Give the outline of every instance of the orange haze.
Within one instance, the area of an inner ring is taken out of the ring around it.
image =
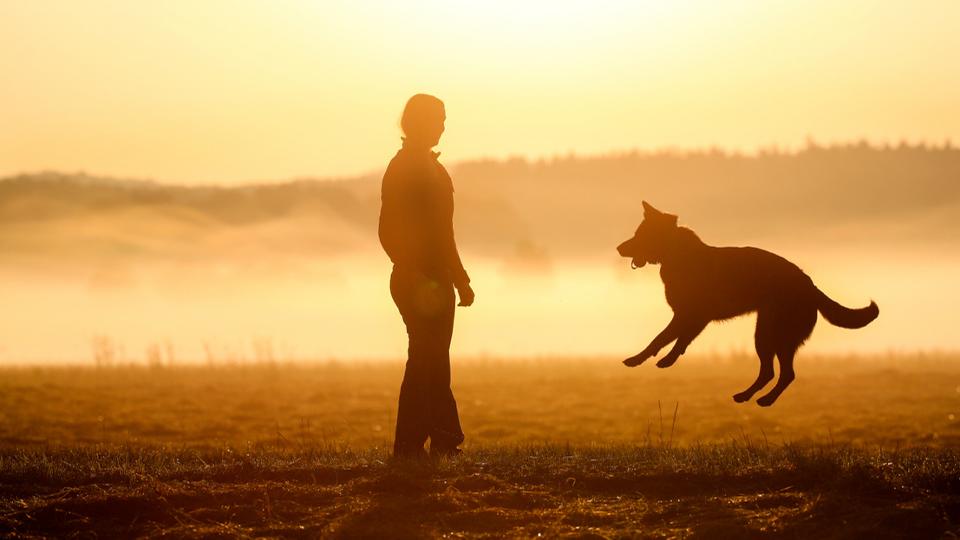
[[[906,2],[866,0],[801,2],[680,0],[529,1],[487,0],[233,2],[229,0],[147,2],[46,0],[0,3],[0,73],[0,175],[48,169],[196,183],[279,179],[305,175],[336,176],[380,169],[398,144],[397,120],[404,99],[418,90],[433,92],[448,101],[448,133],[441,146],[448,161],[480,156],[580,154],[634,148],[721,146],[745,151],[769,145],[796,147],[809,135],[826,142],[866,137],[877,142],[939,141],[960,135],[960,76],[954,53],[960,49],[960,3],[952,1]]]

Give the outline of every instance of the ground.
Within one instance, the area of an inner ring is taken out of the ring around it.
[[[402,366],[396,363],[292,365],[6,369],[0,379],[0,535],[10,537],[468,537],[625,537],[950,538],[960,533],[960,361],[948,355],[875,358],[818,358],[799,363],[797,382],[770,409],[732,402],[731,395],[751,383],[756,366],[747,358],[691,358],[666,371],[647,366],[630,370],[608,360],[468,361],[454,365],[455,386],[468,438],[463,457],[435,462],[393,462],[388,455],[393,406]]]
[[[139,449],[89,449],[68,451],[9,452],[4,455],[0,533],[6,536],[288,537],[401,538],[440,536],[476,538],[525,537],[673,537],[738,538],[767,536],[805,538],[941,538],[960,532],[960,453],[950,450],[865,451],[846,447],[764,446],[729,443],[688,448],[524,446],[477,449],[454,461],[395,464],[382,452],[357,453],[333,450],[287,451],[263,449],[240,453],[231,450]]]

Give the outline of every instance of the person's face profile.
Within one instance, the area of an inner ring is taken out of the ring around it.
[[[429,117],[425,123],[425,138],[427,142],[429,142],[431,147],[436,146],[439,142],[441,137],[445,130],[445,123],[446,117],[444,108],[440,107]]]

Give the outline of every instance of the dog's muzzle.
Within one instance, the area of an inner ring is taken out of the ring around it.
[[[644,261],[639,261],[639,265],[637,259],[633,258],[632,260],[631,258],[631,268],[634,269],[638,269],[643,267],[647,263]]]

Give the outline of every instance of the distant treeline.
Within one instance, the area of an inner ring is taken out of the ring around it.
[[[595,157],[572,156],[547,160],[480,160],[448,165],[456,182],[458,235],[463,250],[498,257],[577,257],[609,252],[642,219],[641,199],[674,213],[710,242],[732,244],[782,238],[805,242],[865,242],[943,246],[959,244],[960,150],[947,145],[878,147],[864,143],[825,147],[811,143],[800,152],[768,151],[749,156],[713,150],[698,152],[635,152]],[[166,248],[174,245],[179,256],[189,256],[191,246],[211,237],[247,239],[245,250],[274,249],[277,239],[293,233],[285,251],[323,254],[375,248],[380,178],[373,176],[336,180],[309,179],[231,187],[188,187],[140,181],[98,178],[80,174],[40,173],[0,178],[0,256],[37,250],[55,250],[75,240],[89,249],[130,256],[148,253],[162,257]],[[274,226],[295,223],[292,229]],[[244,230],[261,232],[244,236]]]

